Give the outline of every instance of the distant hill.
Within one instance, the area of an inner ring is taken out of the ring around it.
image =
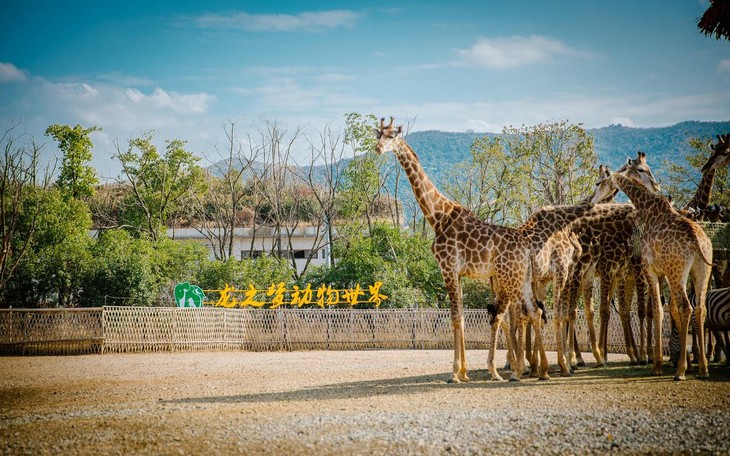
[[[594,139],[594,144],[599,163],[608,165],[614,169],[622,166],[627,157],[634,157],[639,150],[647,153],[649,163],[660,183],[666,174],[667,163],[686,164],[685,156],[694,152],[688,141],[692,138],[714,139],[716,135],[730,133],[730,121],[709,122],[685,121],[668,127],[646,128],[635,128],[618,125],[586,130]],[[500,136],[493,133],[459,133],[428,130],[408,133],[407,141],[416,152],[424,169],[434,183],[441,188],[446,171],[458,163],[470,159],[470,148],[476,138]],[[400,186],[401,195],[407,195],[411,190],[407,183]],[[395,183],[391,182],[387,184],[392,191]]]
[[[650,164],[660,180],[668,162],[685,164],[685,156],[694,152],[687,141],[692,138],[701,138],[714,139],[716,135],[730,133],[730,121],[722,122],[708,122],[686,121],[668,127],[648,128],[635,128],[618,125],[586,130],[594,139],[594,144],[599,163],[608,165],[614,169],[623,165],[627,157],[634,157],[639,150],[647,153]],[[435,183],[439,184],[444,170],[464,160],[470,160],[469,151],[474,139],[486,136],[500,136],[492,133],[459,133],[435,131],[411,132],[407,137],[408,142],[418,155],[423,167]]]

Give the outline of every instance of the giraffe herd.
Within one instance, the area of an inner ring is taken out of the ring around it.
[[[392,116],[388,125],[383,118],[374,132],[377,138],[375,153],[393,152],[403,168],[425,219],[434,230],[433,255],[440,268],[449,295],[454,343],[453,371],[448,381],[456,383],[470,381],[467,372],[461,278],[466,277],[488,281],[494,296],[487,367],[491,380],[502,380],[494,362],[498,335],[507,315],[506,338],[512,372],[509,380],[520,381],[525,369],[525,354],[529,356],[530,372],[541,380],[549,379],[547,358],[542,338],[542,305],[552,282],[557,357],[561,375],[568,376],[583,362],[576,349],[574,325],[579,296],[583,295],[590,336],[590,345],[598,367],[607,363],[607,334],[611,297],[616,294],[627,351],[632,364],[653,362],[652,375],[662,375],[661,337],[652,337],[652,328],[661,328],[663,309],[660,299],[660,280],[667,280],[670,292],[670,313],[680,329],[680,344],[686,343],[691,311],[685,286],[690,276],[698,298],[695,310],[698,322],[703,322],[704,302],[712,268],[712,246],[708,237],[691,216],[702,212],[707,206],[715,170],[730,161],[730,135],[719,136],[711,158],[703,168],[703,177],[697,193],[688,206],[679,211],[674,209],[667,198],[659,194],[659,187],[642,153],[614,173],[601,165],[596,190],[577,205],[544,207],[535,212],[520,226],[510,227],[487,223],[466,208],[444,196],[428,178],[415,152],[402,137],[402,126],[395,126]],[[594,312],[592,300],[594,278],[600,279],[599,330],[597,336],[593,328]],[[629,318],[634,292],[637,296],[640,330],[639,345],[635,341]],[[526,353],[526,338],[531,326],[535,335],[534,352]],[[707,358],[700,355],[698,369],[699,377],[708,377]],[[620,189],[632,202],[623,204],[610,202]],[[674,380],[685,380],[686,361],[681,359]],[[633,247],[637,231],[640,235],[640,252]],[[649,306],[644,297],[648,288]],[[700,347],[703,333],[700,329]]]

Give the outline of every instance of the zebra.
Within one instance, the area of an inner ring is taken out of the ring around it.
[[[711,331],[715,338],[717,344],[725,355],[726,365],[730,366],[730,337],[727,335],[730,330],[730,287],[708,290],[706,298],[706,318],[705,327]],[[676,365],[683,348],[679,346],[679,334],[675,324],[672,320],[671,327],[671,333],[669,346],[671,362]],[[695,332],[698,328],[693,311],[690,324]],[[693,310],[695,306],[695,295],[691,291],[688,296]]]

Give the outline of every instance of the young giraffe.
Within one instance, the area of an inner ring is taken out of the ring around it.
[[[643,230],[641,237],[642,267],[649,280],[649,291],[654,313],[654,326],[659,329],[664,315],[660,297],[659,277],[664,276],[669,284],[670,294],[670,311],[674,320],[679,326],[680,346],[686,346],[687,337],[692,309],[686,291],[687,279],[691,276],[697,299],[695,310],[698,328],[699,345],[704,346],[705,297],[711,274],[712,262],[712,243],[700,226],[678,213],[665,197],[650,192],[636,180],[619,172],[613,173],[606,168],[604,177],[599,183],[594,198],[601,199],[618,188],[627,194],[637,210]],[[652,375],[662,375],[662,337],[655,337]],[[709,377],[706,354],[701,349],[698,364],[700,378]],[[687,366],[686,357],[680,357],[674,380],[684,380]]]
[[[569,376],[571,373],[566,361],[567,345],[566,330],[568,323],[567,301],[563,297],[563,292],[571,275],[573,265],[580,254],[580,245],[572,231],[572,224],[591,211],[593,205],[585,203],[572,206],[545,206],[534,213],[518,228],[530,239],[532,266],[533,292],[538,302],[545,302],[549,283],[553,281],[553,303],[558,365],[563,376]],[[536,360],[533,352],[530,365],[535,366]]]
[[[524,369],[525,326],[528,317],[535,327],[539,327],[541,312],[535,304],[531,286],[530,242],[519,230],[486,223],[480,219],[472,212],[442,195],[425,174],[416,154],[402,137],[402,126],[394,127],[392,117],[388,126],[380,119],[380,128],[374,129],[378,142],[374,150],[379,155],[387,151],[393,151],[405,171],[424,216],[435,232],[432,252],[440,267],[450,300],[452,324],[454,336],[454,357],[451,381],[455,383],[469,381],[465,356],[464,325],[461,280],[463,276],[491,281],[495,295],[496,313],[491,323],[488,362],[488,370],[493,380],[502,380],[496,369],[494,362],[498,333],[506,311],[510,312],[510,330],[507,339],[513,349],[516,360],[510,380],[520,380]],[[540,352],[540,379],[548,379],[548,364],[540,332],[536,331],[535,342]]]
[[[718,143],[709,145],[713,152],[705,164],[702,169],[702,177],[697,189],[693,197],[679,212],[695,220],[703,220],[710,200],[716,170],[723,166],[727,166],[730,162],[730,134],[717,135]]]
[[[575,266],[574,275],[567,293],[570,302],[571,326],[576,314],[579,291],[583,290],[584,304],[589,330],[591,348],[598,366],[604,365],[607,360],[607,341],[611,299],[616,289],[619,305],[619,311],[627,352],[633,365],[646,361],[646,349],[651,332],[650,327],[644,324],[646,320],[645,282],[640,267],[640,259],[635,255],[633,237],[637,213],[632,204],[596,204],[591,215],[585,218],[575,227],[582,230],[580,240],[584,254]],[[639,152],[636,159],[629,159],[621,171],[639,180],[650,192],[659,192],[659,187],[646,161],[646,154]],[[636,290],[641,335],[638,351],[630,321],[630,310],[634,290]],[[595,332],[592,298],[593,294],[593,281],[596,274],[600,280],[600,298],[599,305],[600,325],[598,339]],[[595,193],[586,199],[596,203],[612,200],[617,191],[595,199]],[[578,367],[577,357],[571,349],[571,367]],[[602,165],[598,170],[601,176],[605,173]],[[571,337],[576,337],[571,331]]]

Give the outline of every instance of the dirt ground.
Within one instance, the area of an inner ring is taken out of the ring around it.
[[[585,358],[589,365],[571,377],[560,377],[556,371],[546,383],[529,378],[519,383],[486,381],[486,351],[467,351],[472,382],[447,385],[453,354],[448,350],[371,351],[245,352],[209,352],[0,358],[0,454],[56,455],[113,454],[318,454],[493,454],[497,453],[602,454],[612,451],[622,454],[730,454],[730,367],[710,365],[710,380],[699,380],[691,373],[684,382],[673,382],[673,368],[666,363],[663,377],[650,376],[648,367],[630,367],[625,356],[611,355],[609,367],[592,368],[592,357]],[[504,364],[504,351],[497,358]]]

